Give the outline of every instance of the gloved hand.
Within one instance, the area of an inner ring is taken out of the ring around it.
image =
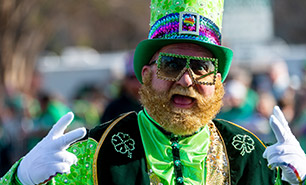
[[[17,170],[17,176],[23,185],[29,185],[38,184],[49,180],[58,173],[70,173],[70,165],[77,163],[77,157],[73,154],[66,151],[71,143],[84,137],[86,133],[86,128],[79,128],[68,133],[64,134],[64,132],[67,127],[72,121],[74,116],[72,112],[69,112],[60,119],[52,128],[49,132],[48,135],[39,142],[22,160]]]
[[[268,166],[273,169],[278,166],[282,169],[282,179],[292,184],[299,184],[305,179],[306,173],[306,158],[305,154],[296,138],[292,133],[284,116],[284,115],[277,105],[276,107],[274,107],[273,113],[270,118],[270,125],[277,139],[277,143],[271,146],[267,147],[264,153],[263,152],[263,157],[268,160]]]

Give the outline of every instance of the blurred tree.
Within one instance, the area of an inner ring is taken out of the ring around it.
[[[46,49],[60,52],[65,47],[71,45],[83,45],[92,47],[100,51],[105,50],[113,50],[134,48],[139,41],[146,38],[149,28],[149,16],[150,12],[149,8],[150,0],[129,0],[128,2],[120,0],[90,0],[86,1],[80,0],[67,0],[63,1],[55,0],[50,1],[46,0],[0,0],[0,84],[8,88],[23,90],[30,88],[29,85],[35,66],[36,59],[42,50]]]
[[[0,79],[1,84],[9,88],[24,90],[28,87],[35,66],[36,58],[45,45],[48,38],[54,29],[55,22],[58,15],[56,12],[61,10],[62,5],[67,4],[61,1],[33,0],[1,0],[0,3]]]
[[[74,7],[70,9],[68,15],[61,23],[59,30],[49,43],[47,49],[59,52],[67,45],[83,45],[92,47],[99,51],[107,51],[129,49],[135,48],[139,42],[147,37],[149,30],[150,4],[150,0],[131,0],[127,1],[119,0],[89,0],[91,1],[76,0]]]

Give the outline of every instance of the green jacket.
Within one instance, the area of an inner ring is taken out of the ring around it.
[[[108,184],[124,185],[131,184],[149,184],[155,180],[150,177],[143,145],[142,143],[137,120],[137,114],[134,112],[122,115],[111,121],[96,127],[88,132],[84,139],[73,144],[68,150],[76,155],[79,159],[77,165],[72,165],[70,174],[58,175],[47,184]],[[267,162],[262,156],[266,146],[253,134],[239,126],[227,121],[217,119],[212,121],[216,127],[226,149],[226,153],[229,164],[229,184],[236,185],[260,185],[285,184],[287,183],[281,182],[279,173],[275,170],[270,170],[267,166]],[[16,170],[20,162],[19,160],[4,177],[0,180],[0,184],[20,184],[17,177]],[[121,140],[115,139],[118,135]],[[208,170],[211,167],[207,166]]]

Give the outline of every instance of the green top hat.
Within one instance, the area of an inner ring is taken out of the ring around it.
[[[134,68],[137,79],[142,83],[142,79],[141,72],[144,65],[148,64],[150,60],[157,51],[164,46],[176,43],[193,43],[204,47],[210,50],[219,61],[218,69],[222,76],[222,82],[224,81],[228,73],[232,61],[233,53],[231,49],[221,46],[221,32],[220,32],[222,21],[224,0],[151,0],[151,16],[149,37],[138,44],[135,51],[134,60]]]

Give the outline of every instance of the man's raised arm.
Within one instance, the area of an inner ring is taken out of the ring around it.
[[[274,107],[273,113],[270,118],[270,125],[276,137],[277,141],[274,145],[267,147],[263,155],[268,161],[268,166],[273,169],[278,166],[282,169],[282,179],[292,184],[301,184],[305,181],[306,175],[306,158],[305,154],[295,136],[293,135],[283,114],[279,107]]]
[[[74,116],[72,112],[69,112],[60,119],[52,128],[49,132],[48,135],[39,142],[22,160],[17,170],[17,176],[21,183],[25,185],[29,185],[38,184],[50,180],[54,176],[59,173],[70,173],[70,165],[77,163],[77,157],[73,154],[65,150],[70,146],[70,144],[82,138],[86,135],[86,128],[79,128],[64,134],[64,132],[67,127],[72,121]]]

